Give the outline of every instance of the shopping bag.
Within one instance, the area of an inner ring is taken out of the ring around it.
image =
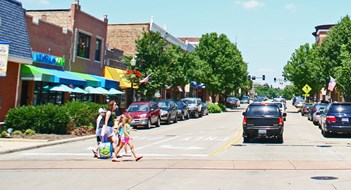
[[[101,138],[103,139],[99,145],[99,158],[102,159],[106,159],[111,157],[113,152],[113,148],[112,143],[108,141],[108,139],[105,134],[105,136]]]

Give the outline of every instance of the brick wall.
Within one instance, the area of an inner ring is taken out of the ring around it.
[[[64,28],[71,28],[71,23],[70,19],[71,17],[71,13],[69,9],[63,9],[61,10],[52,10],[42,11],[28,10],[27,9],[26,14],[43,20],[51,23],[55,23],[55,24]]]
[[[7,74],[6,77],[0,77],[0,96],[2,100],[2,103],[0,111],[0,122],[4,121],[8,110],[15,107],[16,101],[16,95],[17,81],[19,66],[21,64],[10,62],[8,62],[7,70]],[[20,99],[20,97],[17,98]]]
[[[67,66],[70,58],[70,48],[72,33],[69,29],[66,34],[62,32],[62,27],[40,20],[38,24],[33,23],[33,16],[26,15],[26,20],[28,31],[31,46],[32,50],[38,52],[53,55],[60,57],[65,57]]]
[[[135,40],[136,40],[142,36],[143,31],[149,31],[149,23],[142,23],[140,24],[112,24],[108,25],[107,36],[107,42],[109,46],[110,49],[119,49],[123,51],[125,56],[126,55],[134,55],[136,51],[136,49]]]

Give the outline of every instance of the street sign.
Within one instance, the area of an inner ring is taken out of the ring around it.
[[[303,95],[305,95],[305,97],[309,97],[311,95],[307,93]]]
[[[302,89],[307,95],[312,89],[307,83]]]

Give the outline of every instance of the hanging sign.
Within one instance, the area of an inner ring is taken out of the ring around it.
[[[9,43],[5,42],[0,42],[0,77],[2,77],[6,76],[8,60],[9,48]]]
[[[65,58],[61,57],[59,57],[47,54],[36,52],[34,52],[32,53],[33,61],[36,62],[52,65],[60,66],[64,66],[65,64]]]

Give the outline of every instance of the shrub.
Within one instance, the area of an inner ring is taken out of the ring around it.
[[[0,138],[3,138],[8,136],[6,131],[2,131],[0,134]]]
[[[225,104],[219,103],[218,102],[218,106],[222,109],[220,110],[225,111],[226,109],[226,108]]]
[[[208,106],[209,113],[221,113],[221,109],[218,105],[213,103],[209,103]]]
[[[25,129],[24,135],[32,136],[35,135],[35,131],[31,129],[27,129],[26,131]]]
[[[14,130],[16,131],[13,131],[12,136],[23,136],[23,135],[22,131],[18,130]]]
[[[13,128],[13,130],[19,130],[24,131],[34,125],[33,124],[33,123],[37,117],[36,111],[36,107],[32,106],[22,106],[22,107],[10,109],[7,113],[5,121],[5,128]]]

